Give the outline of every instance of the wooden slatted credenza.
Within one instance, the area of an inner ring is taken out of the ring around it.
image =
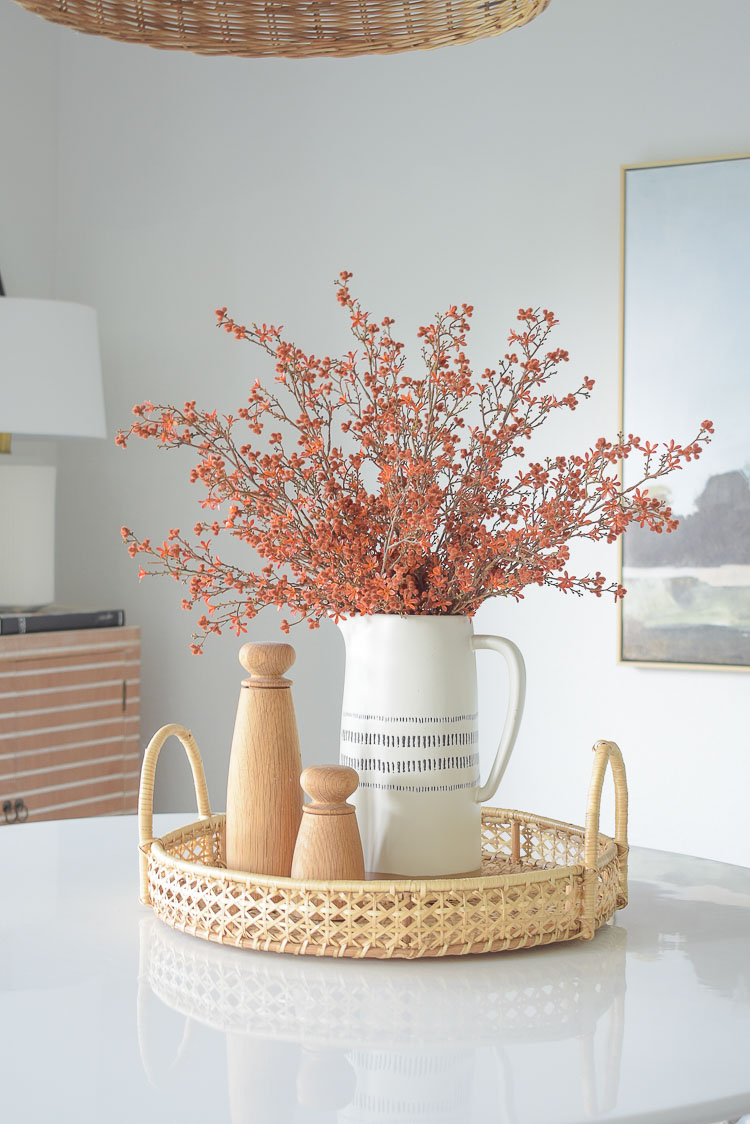
[[[132,812],[137,810],[140,758],[140,629],[130,626],[40,633],[0,637],[0,824]]]

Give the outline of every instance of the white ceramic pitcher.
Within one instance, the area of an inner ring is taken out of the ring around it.
[[[374,874],[412,877],[462,874],[477,871],[481,864],[480,804],[494,795],[505,769],[518,731],[525,695],[525,666],[518,648],[509,640],[497,636],[474,635],[471,619],[461,616],[395,615],[374,614],[353,617],[340,623],[347,649],[341,732],[341,762],[357,770],[361,784],[351,800],[356,806],[367,871]],[[510,690],[506,720],[494,762],[485,785],[480,784],[478,744],[476,650],[487,648],[502,654],[508,666]]]

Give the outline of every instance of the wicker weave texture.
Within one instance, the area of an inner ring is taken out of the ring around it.
[[[85,32],[118,40],[209,55],[304,57],[395,53],[415,49],[431,49],[497,35],[528,23],[548,6],[548,0],[344,0],[18,0],[25,8],[51,21]]]
[[[627,795],[624,768],[618,747],[609,741],[597,744],[585,829],[525,813],[486,808],[482,812],[483,869],[481,877],[429,880],[316,883],[244,874],[225,870],[224,815],[209,816],[199,755],[189,732],[171,725],[155,735],[144,759],[141,808],[142,898],[172,927],[209,940],[238,947],[306,955],[363,958],[411,958],[495,952],[593,936],[596,929],[627,903]],[[155,840],[152,835],[151,798],[155,761],[167,735],[178,735],[191,759],[203,819]],[[612,764],[616,794],[616,839],[599,834],[599,807],[606,764]]]
[[[457,955],[535,946],[580,937],[584,873],[583,865],[554,865],[541,856],[583,850],[583,836],[567,835],[559,826],[537,818],[520,819],[523,837],[533,848],[518,865],[500,850],[515,815],[488,808],[483,812],[485,877],[420,883],[375,883],[305,884],[286,879],[244,879],[214,864],[223,862],[223,815],[171,833],[150,848],[148,882],[150,900],[156,913],[172,927],[210,940],[246,948],[302,954],[381,958]],[[619,896],[620,866],[617,846],[602,840],[603,864],[598,871],[594,929],[611,916]]]

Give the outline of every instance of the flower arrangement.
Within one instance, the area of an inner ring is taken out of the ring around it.
[[[194,401],[178,407],[144,403],[134,407],[135,422],[116,439],[123,448],[131,436],[156,440],[163,448],[189,447],[198,457],[189,478],[207,489],[200,505],[213,515],[196,522],[191,538],[175,527],[158,547],[121,528],[130,556],[146,556],[149,573],[165,573],[188,586],[183,608],[205,605],[191,649],[199,653],[206,636],[229,625],[239,636],[262,607],[272,604],[315,627],[325,615],[337,619],[354,614],[474,614],[485,599],[501,595],[521,599],[526,585],[555,586],[563,592],[624,595],[625,590],[599,573],[576,576],[567,571],[572,540],[614,541],[634,521],[660,534],[678,526],[667,503],[649,494],[645,485],[697,458],[714,429],[706,420],[689,444],[652,444],[633,435],[599,439],[584,453],[532,461],[526,455],[528,441],[555,410],[573,410],[589,396],[595,381],[585,377],[577,389],[556,396],[547,387],[569,354],[548,344],[557,319],[547,310],[521,308],[498,367],[475,375],[465,351],[473,307],[454,305],[419,331],[423,371],[408,375],[403,344],[395,339],[391,317],[376,323],[351,293],[349,271],[335,281],[338,302],[348,311],[356,348],[337,359],[305,354],[271,325],[241,325],[217,309],[217,323],[237,339],[252,342],[275,361],[275,385],[270,389],[257,380],[235,418],[199,409]],[[220,559],[214,544],[222,533],[243,541],[264,561],[256,573]],[[638,481],[625,488],[618,473],[622,460],[640,457]]]

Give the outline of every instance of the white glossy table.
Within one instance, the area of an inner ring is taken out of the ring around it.
[[[7,1121],[148,1122],[351,1124],[575,1124],[602,1121],[650,1124],[710,1124],[750,1113],[750,869],[635,848],[632,852],[629,907],[591,941],[463,959],[391,963],[317,960],[222,948],[172,931],[139,903],[135,818],[123,817],[13,826],[0,831],[1,918],[0,923],[0,1108]],[[156,816],[157,835],[195,817]]]

